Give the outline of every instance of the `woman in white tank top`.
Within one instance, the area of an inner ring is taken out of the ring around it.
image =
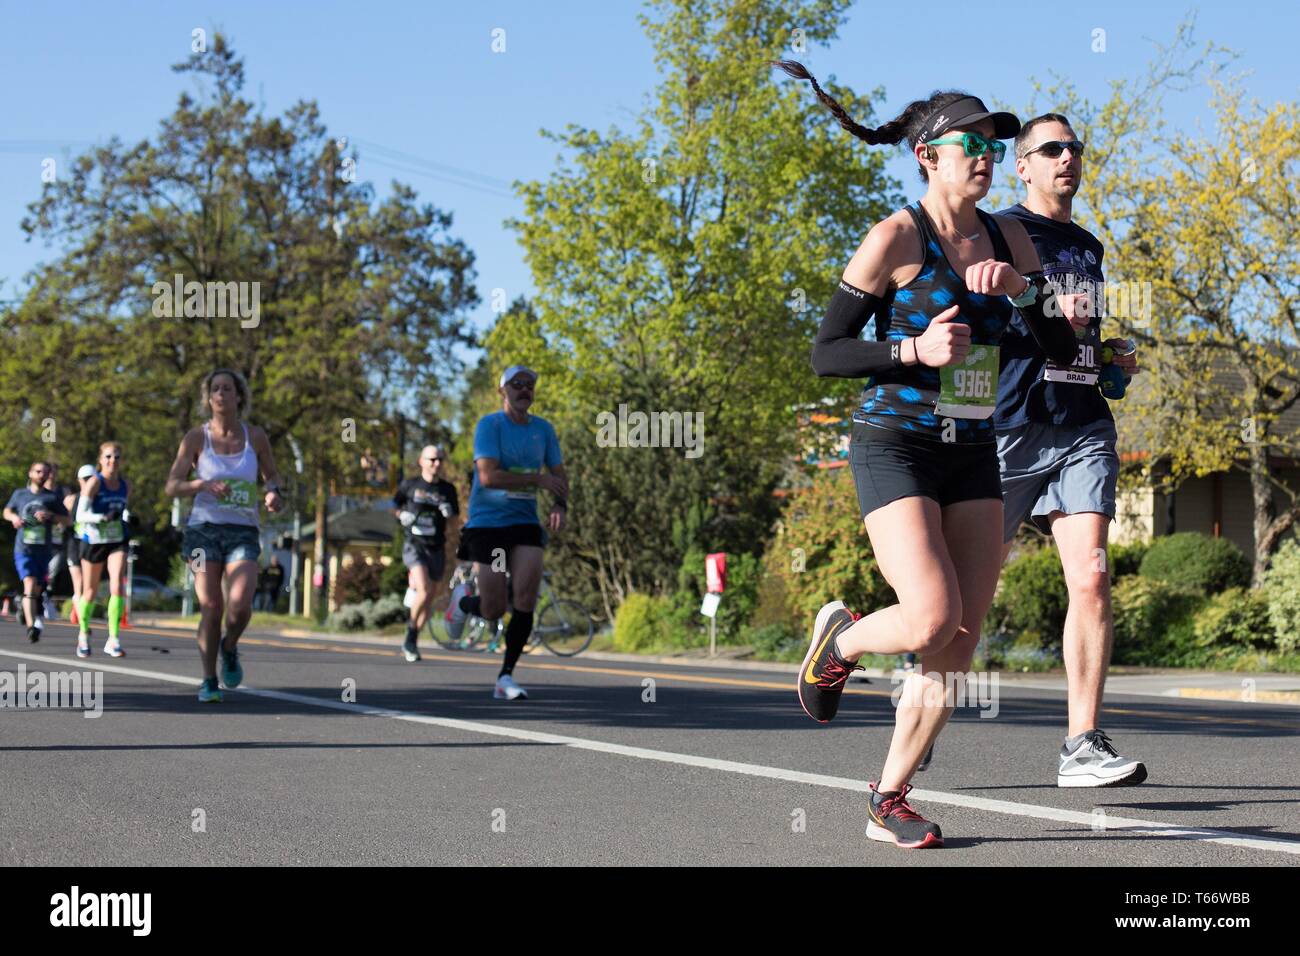
[[[265,481],[261,501],[270,513],[280,511],[279,477],[265,431],[242,421],[250,406],[250,393],[243,375],[223,368],[206,375],[201,388],[202,407],[210,420],[186,433],[166,482],[165,493],[173,497],[194,497],[195,501],[185,529],[182,552],[193,570],[200,614],[197,636],[205,674],[199,701],[221,701],[216,669],[218,650],[221,656],[221,681],[228,688],[236,688],[244,677],[236,643],[249,622],[259,571],[258,477]]]

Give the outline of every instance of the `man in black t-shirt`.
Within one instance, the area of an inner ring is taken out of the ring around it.
[[[1026,519],[1055,539],[1070,599],[1063,637],[1063,654],[1067,677],[1069,730],[1058,756],[1058,787],[1096,787],[1140,784],[1148,775],[1142,762],[1121,756],[1098,725],[1113,640],[1109,571],[1105,559],[1109,525],[1114,516],[1119,465],[1113,416],[1099,386],[1109,353],[1125,376],[1137,372],[1137,356],[1121,339],[1101,340],[1100,330],[1104,311],[1103,246],[1093,235],[1072,221],[1072,200],[1081,183],[1083,146],[1065,116],[1047,113],[1024,124],[1016,140],[1016,171],[1027,187],[1026,200],[999,213],[1023,223],[1039,255],[1045,275],[1077,333],[1078,353],[1068,366],[1047,359],[1017,313],[1003,338],[998,399],[994,416],[1004,501],[1004,560],[1017,529]]]
[[[408,662],[420,661],[416,638],[429,617],[436,588],[445,571],[445,545],[448,520],[459,514],[456,488],[440,476],[442,465],[441,451],[435,446],[425,446],[420,457],[421,476],[405,479],[394,494],[394,513],[405,530],[403,560],[409,572],[409,582],[414,598],[402,651]]]
[[[23,587],[22,607],[28,630],[29,642],[38,642],[43,627],[41,594],[47,583],[48,567],[53,549],[52,542],[55,529],[64,530],[72,523],[60,496],[44,487],[49,471],[46,462],[34,462],[29,469],[29,483],[13,492],[3,510],[3,517],[15,528],[14,563]]]

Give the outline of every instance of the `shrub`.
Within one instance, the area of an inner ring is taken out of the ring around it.
[[[1220,593],[1229,587],[1250,587],[1252,567],[1249,559],[1230,541],[1194,532],[1183,532],[1154,539],[1140,565],[1140,575],[1208,596]]]
[[[326,627],[333,630],[350,631],[363,629],[366,625],[366,615],[372,602],[361,602],[363,603],[347,604],[341,606],[326,618]]]
[[[1197,613],[1193,621],[1193,633],[1197,646],[1216,656],[1234,654],[1241,651],[1271,647],[1275,641],[1267,600],[1261,591],[1252,589],[1230,588],[1211,598]]]
[[[1125,544],[1108,544],[1107,553],[1110,572],[1113,580],[1119,577],[1138,574],[1140,566],[1151,545],[1149,539]]]
[[[1054,649],[1060,646],[1068,604],[1068,594],[1057,550],[1049,545],[1031,550],[1010,562],[1003,571],[1000,586],[988,616],[987,629],[1013,634],[1017,646]]]
[[[744,640],[753,650],[753,656],[758,659],[765,660],[798,662],[802,660],[808,648],[808,641],[807,637],[780,623],[765,625],[751,628],[745,632]]]
[[[763,559],[764,579],[780,580],[779,593],[764,596],[757,605],[763,608],[764,622],[780,622],[783,610],[773,603],[778,600],[786,606],[785,616],[795,628],[810,627],[819,609],[829,601],[842,600],[853,610],[864,613],[895,603],[896,597],[879,570],[859,512],[854,485],[848,467],[817,472],[810,486],[794,492],[788,501],[778,529]]]
[[[1141,576],[1131,576],[1119,579],[1112,591],[1115,634],[1113,661],[1120,664],[1179,666],[1189,657],[1195,657],[1197,648],[1193,627],[1194,616],[1207,599],[1194,592],[1157,580]]]
[[[669,613],[669,602],[665,599],[655,597],[635,591],[627,597],[617,611],[614,625],[613,646],[617,652],[634,653],[650,649],[659,645],[664,636],[666,619]]]
[[[366,602],[366,610],[364,616],[365,626],[371,629],[380,629],[393,624],[406,622],[409,618],[409,611],[404,605],[402,597],[390,594],[382,597],[372,602]]]
[[[378,563],[366,563],[360,560],[355,560],[339,569],[335,585],[335,593],[341,604],[353,604],[378,599],[382,594],[380,580],[382,568]]]
[[[1278,650],[1285,654],[1300,651],[1300,544],[1293,539],[1285,542],[1274,555],[1271,566],[1265,575],[1262,588],[1268,607],[1268,613],[1275,637]]]

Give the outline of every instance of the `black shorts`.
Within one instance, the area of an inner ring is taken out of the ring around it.
[[[968,500],[1002,498],[999,460],[994,442],[964,444],[938,442],[871,425],[855,423],[850,448],[850,464],[863,516],[896,500],[909,497],[925,497],[934,500],[942,507]]]
[[[78,566],[83,555],[86,545],[81,539],[77,537],[70,536],[65,539],[65,555],[70,566]]]
[[[425,567],[432,581],[436,582],[441,581],[445,568],[445,546],[432,547],[424,542],[414,540],[408,537],[404,542],[402,552],[403,561],[408,570],[418,565]]]
[[[521,524],[500,527],[462,528],[457,558],[490,565],[497,556],[497,552],[504,552],[507,557],[512,547],[521,546],[546,547],[547,536],[540,524]]]
[[[108,543],[92,544],[82,541],[82,547],[81,560],[96,564],[104,563],[112,552],[127,549],[127,542],[123,541]]]

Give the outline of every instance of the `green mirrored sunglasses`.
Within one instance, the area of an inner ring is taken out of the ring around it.
[[[1001,163],[1005,155],[1006,145],[1001,141],[987,139],[974,132],[964,132],[960,134],[930,141],[925,145],[962,145],[966,156],[973,157],[980,157],[991,148],[994,163]]]

